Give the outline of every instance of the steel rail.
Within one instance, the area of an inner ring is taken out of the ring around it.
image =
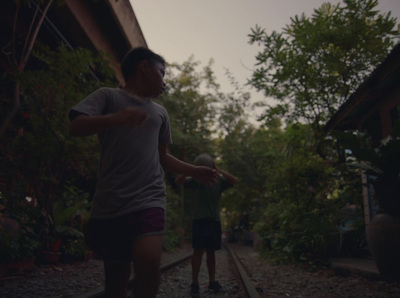
[[[240,277],[242,281],[246,291],[249,298],[259,298],[259,295],[257,291],[251,282],[239,259],[233,249],[227,244],[225,244],[225,246],[228,250],[234,261],[236,267],[240,275]]]
[[[260,298],[259,294],[251,282],[245,270],[238,257],[230,245],[226,244],[225,246],[232,258],[234,262],[236,268],[240,276],[240,278],[244,286],[246,292],[249,298]],[[191,258],[192,253],[188,253],[182,257],[162,265],[160,269],[162,273],[163,272],[170,269]],[[104,297],[104,287],[99,287],[101,288],[95,289],[77,297],[78,298],[91,298]],[[131,288],[133,284],[134,276],[129,279],[128,288]]]

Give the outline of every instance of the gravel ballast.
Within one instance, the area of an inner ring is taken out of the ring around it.
[[[261,259],[256,251],[250,246],[233,245],[238,257],[242,263],[260,297],[353,297],[400,297],[400,281],[391,281],[375,276],[366,276],[347,270],[329,269],[312,272],[294,265],[284,265],[272,266],[266,259]],[[102,287],[104,280],[103,261],[92,259],[84,263],[62,264],[35,267],[32,271],[4,277],[0,279],[0,297],[6,298],[23,297],[66,297],[75,297],[91,290]],[[190,259],[183,264],[164,273],[158,297],[163,298],[189,297],[189,287],[191,279]],[[225,249],[216,253],[217,259],[217,278],[225,289],[225,293],[217,295],[227,297],[245,297],[242,291],[236,282],[236,274]],[[202,297],[214,297],[214,294],[207,293],[208,276],[204,257],[200,277],[202,292]],[[181,256],[186,255],[191,248],[182,248],[173,252],[163,253],[163,263],[167,263]]]

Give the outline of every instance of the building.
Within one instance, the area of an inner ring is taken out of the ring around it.
[[[392,49],[387,57],[356,90],[350,97],[339,109],[326,125],[326,130],[330,130],[334,129],[341,130],[355,130],[364,131],[373,137],[374,142],[378,142],[390,134],[394,123],[399,118],[397,108],[400,104],[400,43]]]
[[[364,132],[371,137],[374,144],[379,144],[380,141],[391,134],[395,122],[399,119],[400,93],[400,44],[397,44],[388,55],[386,58],[356,90],[328,122],[325,127],[326,131],[335,130],[340,130],[344,131],[351,130],[356,130]],[[372,189],[370,183],[366,184],[369,178],[362,174],[363,184],[366,185],[363,190],[365,223],[368,225],[374,216],[376,211],[373,206],[372,201]]]

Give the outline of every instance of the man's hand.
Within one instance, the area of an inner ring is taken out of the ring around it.
[[[192,177],[201,183],[205,184],[211,187],[217,183],[219,178],[219,173],[214,169],[208,167],[202,166],[197,166],[192,175]]]

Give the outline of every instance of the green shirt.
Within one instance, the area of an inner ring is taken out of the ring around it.
[[[193,196],[195,203],[194,219],[214,219],[220,222],[220,201],[222,192],[228,188],[233,187],[222,175],[217,183],[212,188],[206,185],[201,183],[190,177],[186,178],[184,186],[193,190]]]

